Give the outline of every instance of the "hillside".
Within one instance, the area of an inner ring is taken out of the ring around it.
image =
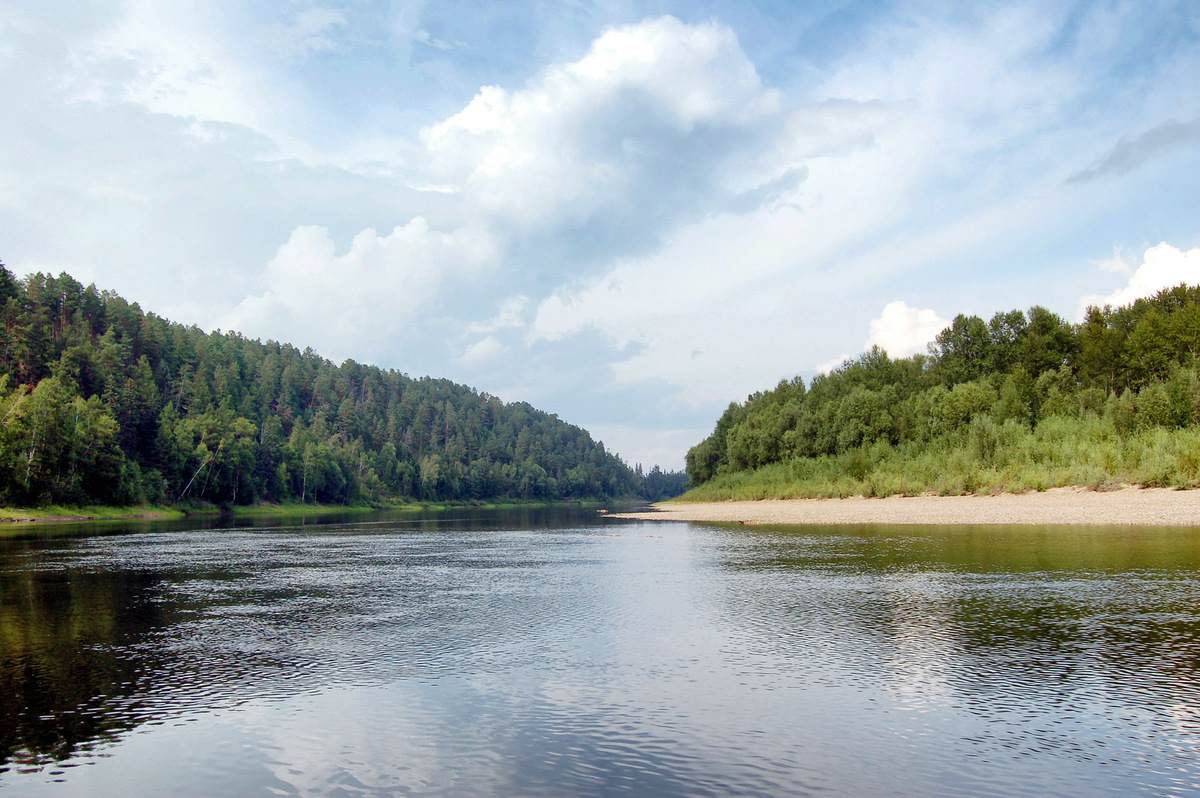
[[[349,361],[336,365],[309,350],[171,323],[95,286],[84,286],[69,276],[32,275],[19,281],[0,263],[0,500],[4,505],[174,503],[186,500],[241,505],[261,501],[345,503],[410,498],[429,500],[538,499],[543,500],[620,497],[660,498],[682,490],[683,475],[630,468],[582,429],[523,403],[510,403],[444,379],[418,378]]]
[[[806,384],[798,377],[727,407],[711,434],[687,453],[687,471],[695,487],[687,496],[696,500],[1019,491],[1068,485],[1113,486],[1119,484],[1186,487],[1200,486],[1200,287],[1179,286],[1121,308],[1091,308],[1081,324],[1071,324],[1044,308],[996,313],[990,320],[959,314],[929,347],[929,353],[895,360],[877,348]]]

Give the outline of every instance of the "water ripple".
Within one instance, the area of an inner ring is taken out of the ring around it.
[[[1174,530],[1103,530],[739,529],[678,525],[597,526],[574,519],[559,525],[364,522],[320,527],[183,531],[0,544],[0,787],[15,794],[120,794],[130,791],[177,794],[372,795],[428,794],[853,795],[1185,794],[1200,791],[1200,563],[1196,537]]]

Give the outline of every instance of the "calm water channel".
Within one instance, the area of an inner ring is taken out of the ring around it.
[[[1200,786],[1200,532],[1174,529],[743,527],[605,522],[584,511],[450,512],[431,517],[371,516],[349,522],[212,529],[113,526],[0,540],[0,795],[316,795],[997,795],[1198,794]]]

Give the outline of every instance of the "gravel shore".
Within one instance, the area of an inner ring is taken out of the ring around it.
[[[1133,525],[1200,526],[1200,490],[1144,489],[1128,487],[1103,493],[1081,488],[1061,488],[1021,494],[868,498],[775,500],[697,503],[668,502],[656,504],[650,511],[612,514],[605,517],[644,520],[731,522],[749,524],[1010,524]]]

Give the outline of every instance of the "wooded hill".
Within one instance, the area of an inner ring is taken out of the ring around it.
[[[427,500],[556,499],[631,497],[658,498],[682,491],[684,475],[630,468],[582,429],[523,403],[510,403],[444,379],[418,378],[349,361],[336,365],[309,350],[171,323],[112,293],[81,284],[67,275],[35,274],[20,280],[0,264],[0,500],[6,505],[171,503],[190,500],[227,504],[278,501],[341,503],[410,498]]]
[[[1044,308],[996,313],[990,320],[959,314],[931,345],[928,353],[895,360],[877,348],[806,384],[798,377],[727,407],[713,433],[689,451],[686,465],[696,499],[1015,490],[1073,484],[1200,485],[1200,287],[1179,286],[1125,307],[1090,308],[1083,323],[1073,324]]]

